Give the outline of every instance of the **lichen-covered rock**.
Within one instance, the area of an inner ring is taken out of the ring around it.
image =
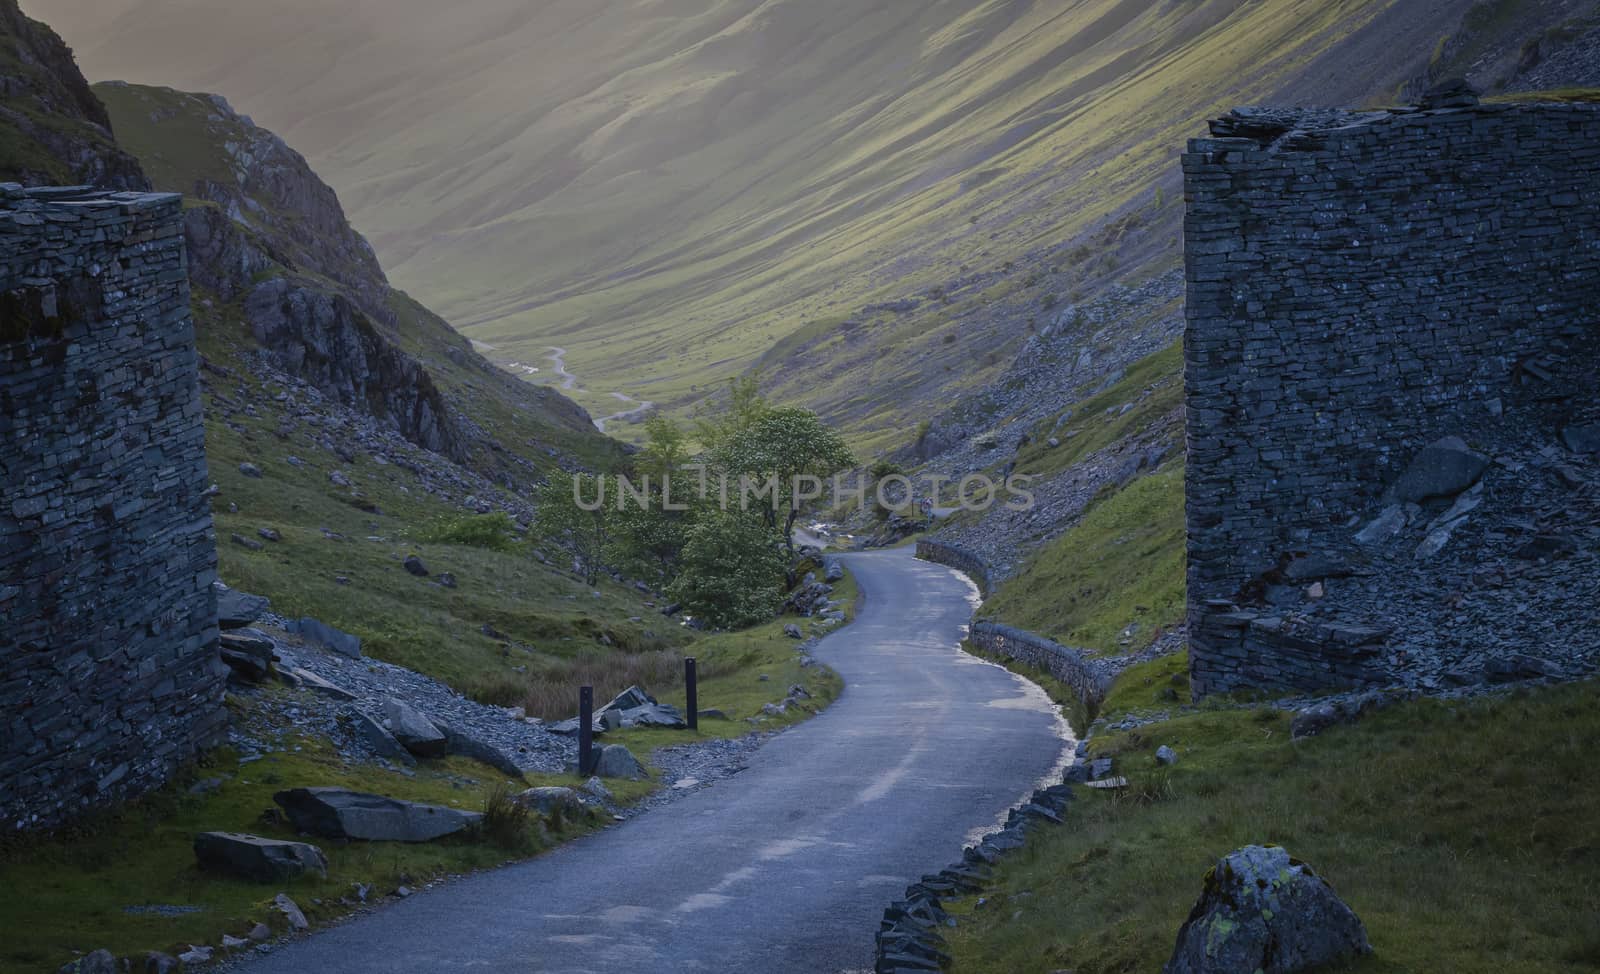
[[[1164,974],[1291,974],[1373,951],[1362,922],[1323,879],[1280,847],[1247,846],[1224,857],[1206,876],[1204,891],[1179,932],[1173,955],[1163,969]]]

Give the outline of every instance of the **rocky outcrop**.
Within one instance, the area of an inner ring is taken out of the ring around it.
[[[281,369],[300,377],[327,396],[379,419],[421,446],[460,461],[466,460],[466,446],[431,375],[416,361],[385,338],[360,309],[344,295],[314,289],[284,277],[257,285],[244,299],[244,308],[255,340],[276,358]]]
[[[1206,876],[1204,891],[1178,935],[1176,948],[1163,974],[1287,974],[1318,969],[1338,961],[1373,952],[1362,922],[1325,881],[1280,847],[1249,846],[1223,857]]]
[[[151,186],[135,159],[116,145],[107,113],[77,68],[69,48],[49,27],[22,14],[15,0],[0,0],[0,147],[0,182],[16,182],[26,185],[87,185],[114,190],[147,191]]]

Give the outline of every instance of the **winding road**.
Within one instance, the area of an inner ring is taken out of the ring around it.
[[[370,916],[278,949],[248,968],[261,974],[327,971],[636,972],[840,972],[872,969],[872,936],[885,905],[919,877],[958,859],[960,847],[1060,766],[1069,732],[1041,690],[1001,668],[970,657],[959,649],[976,593],[963,577],[900,549],[843,556],[866,596],[855,623],[821,641],[814,654],[845,677],[846,692],[822,714],[774,738],[735,777],[535,859],[421,893]]]
[[[630,407],[593,420],[598,432],[605,433],[608,423],[621,420],[631,420],[644,415],[656,405],[650,401],[640,400],[621,392],[613,391],[608,395]],[[551,362],[560,381],[560,387],[563,391],[580,393],[585,391],[577,387],[578,377],[567,369],[565,362],[566,349],[558,347],[551,347],[547,360]]]

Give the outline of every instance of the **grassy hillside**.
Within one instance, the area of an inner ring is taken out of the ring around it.
[[[1133,482],[1096,503],[1075,526],[1037,551],[1015,576],[1005,581],[981,607],[979,615],[1032,631],[1064,644],[1112,654],[1143,649],[1162,631],[1183,621],[1185,587],[1184,576],[1185,544],[1183,493],[1184,468],[1180,462]]]
[[[1080,791],[1064,828],[1039,832],[1001,868],[996,889],[954,905],[960,924],[949,932],[956,974],[999,970],[1035,974],[1067,969],[1086,974],[1158,971],[1216,858],[1251,842],[1280,844],[1318,870],[1364,920],[1376,955],[1337,969],[1364,972],[1575,972],[1600,968],[1600,917],[1593,894],[1600,876],[1591,809],[1600,798],[1600,778],[1590,773],[1592,742],[1600,731],[1599,686],[1591,682],[1466,702],[1416,701],[1297,743],[1289,739],[1287,714],[1270,710],[1217,710],[1096,738],[1092,753],[1114,756],[1132,784],[1128,794]],[[1163,744],[1176,748],[1180,762],[1169,771],[1157,768],[1152,751]]]
[[[1206,117],[1234,104],[1279,97],[1302,101],[1355,102],[1411,76],[1469,3],[1455,0],[1423,10],[1391,0],[1201,0],[1156,4],[1125,0],[673,0],[567,0],[533,6],[508,0],[467,0],[457,5],[361,0],[332,8],[306,0],[282,0],[225,8],[168,0],[59,0],[39,5],[79,48],[90,74],[221,91],[305,151],[344,197],[400,283],[506,358],[533,364],[559,344],[597,409],[611,390],[682,406],[800,329],[848,319],[867,303],[918,295],[974,272],[996,276],[962,301],[931,300],[807,367],[790,395],[823,404],[873,446],[905,439],[910,418],[996,367],[1042,301],[1041,272],[1060,295],[1113,276],[1176,263],[1176,152]],[[1073,259],[1058,245],[1129,220],[1151,234]],[[860,395],[893,379],[901,383],[891,398]],[[1006,314],[960,314],[985,304],[1007,307]]]

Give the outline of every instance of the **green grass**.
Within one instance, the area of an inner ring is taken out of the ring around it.
[[[1148,713],[1154,711],[1173,712],[1192,701],[1188,678],[1188,652],[1182,651],[1130,666],[1119,674],[1100,709],[1101,715],[1112,720],[1134,713]]]
[[[1104,653],[1134,652],[1149,645],[1163,629],[1182,621],[1184,609],[1185,530],[1183,500],[1183,464],[1170,463],[1151,475],[1140,478],[1093,504],[1077,525],[1043,547],[985,601],[979,615],[1040,634],[1063,644]],[[1123,632],[1135,623],[1138,627],[1126,641]]]
[[[324,740],[308,736],[285,739],[289,749],[241,766],[229,749],[212,752],[188,777],[115,811],[83,822],[50,840],[10,841],[0,847],[0,884],[26,893],[8,898],[0,914],[6,934],[0,944],[0,972],[54,970],[77,952],[105,948],[120,956],[154,948],[176,954],[188,943],[218,943],[223,933],[242,936],[258,921],[283,931],[282,921],[267,905],[278,892],[286,891],[316,924],[350,911],[336,902],[358,882],[374,886],[373,898],[443,876],[498,865],[510,854],[483,838],[461,835],[423,844],[313,841],[331,863],[326,881],[311,876],[289,883],[259,884],[201,872],[192,853],[193,836],[202,831],[239,831],[279,839],[299,839],[292,827],[262,819],[276,791],[308,784],[338,786],[482,812],[487,794],[506,780],[498,771],[461,757],[423,761],[412,776],[343,761]],[[562,832],[530,835],[530,851],[588,831],[588,823],[568,822]],[[653,784],[615,781],[607,786],[627,801],[641,797]],[[215,777],[226,779],[218,790],[198,797],[187,792],[190,781]],[[126,910],[151,904],[199,909],[172,917]],[[562,776],[531,776],[516,788],[575,782]]]
[[[1593,742],[1600,737],[1600,684],[1592,682],[1469,702],[1424,701],[1403,705],[1303,742],[1289,741],[1287,714],[1244,710],[1202,713],[1098,740],[1097,752],[1115,754],[1134,791],[1165,796],[1149,803],[1080,789],[1065,828],[1037,832],[1026,848],[1004,864],[982,910],[970,899],[955,904],[960,926],[948,933],[957,972],[1118,974],[1160,969],[1214,859],[1247,843],[1277,843],[1314,866],[1365,921],[1376,955],[1339,969],[1364,972],[1570,972],[1600,968],[1600,854],[1593,810],[1600,801],[1600,776],[1593,774]],[[1164,743],[1177,749],[1181,760],[1169,773],[1157,770],[1152,751]]]

